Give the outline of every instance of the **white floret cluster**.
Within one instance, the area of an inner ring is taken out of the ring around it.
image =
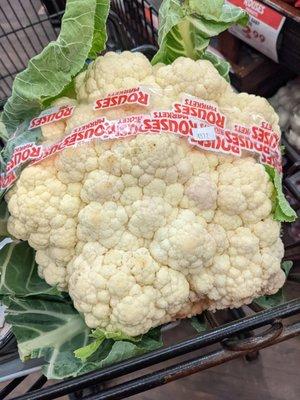
[[[134,336],[147,332],[151,328],[178,318],[188,317],[207,309],[214,310],[229,307],[238,307],[261,295],[275,293],[285,282],[280,265],[284,249],[280,237],[280,224],[272,220],[272,200],[273,186],[262,165],[247,154],[240,158],[201,151],[189,145],[186,140],[171,134],[143,134],[129,139],[90,143],[83,146],[68,149],[38,164],[25,168],[16,184],[7,196],[10,215],[8,227],[11,234],[20,239],[27,240],[36,251],[39,274],[49,283],[69,292],[78,311],[82,312],[89,327],[121,332]],[[72,129],[101,115],[114,119],[141,111],[141,107],[131,106],[120,107],[104,111],[93,111],[92,104],[96,98],[102,98],[109,93],[141,85],[149,85],[155,88],[148,111],[168,108],[184,93],[215,102],[228,118],[243,124],[251,123],[253,114],[258,112],[279,133],[278,118],[265,99],[245,94],[236,94],[208,61],[194,61],[181,57],[171,65],[152,66],[142,54],[125,52],[121,54],[109,53],[93,62],[77,79],[77,106],[72,117],[63,123],[54,123],[43,129],[45,141],[59,139]]]

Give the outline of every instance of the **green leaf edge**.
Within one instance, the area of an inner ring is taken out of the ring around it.
[[[61,29],[60,33],[56,41],[50,42],[42,51],[42,52],[29,60],[27,68],[16,76],[14,82],[11,96],[4,106],[4,110],[1,114],[0,125],[0,137],[5,143],[21,121],[27,118],[31,118],[43,109],[45,104],[49,104],[62,93],[71,86],[75,76],[81,71],[86,62],[87,58],[95,58],[100,51],[104,50],[107,37],[105,26],[110,6],[110,0],[68,0],[62,20]],[[91,14],[94,22],[94,25],[87,24],[84,30],[80,29],[85,37],[87,50],[85,54],[82,50],[80,45],[76,51],[76,42],[74,42],[74,30],[76,27],[75,21],[79,18],[88,19],[87,14]],[[52,62],[51,69],[51,74],[56,73],[58,77],[56,82],[51,81],[51,86],[44,75],[40,72],[34,80],[31,75],[36,75],[37,71],[44,71],[48,58],[56,58],[56,64]],[[29,82],[32,87],[39,87],[39,91],[34,91],[28,99],[28,88],[25,84]],[[62,67],[61,63],[57,60],[72,60],[69,68]],[[78,15],[78,7],[83,11]],[[70,42],[73,46],[71,49],[72,53],[70,55]],[[69,21],[73,21],[71,25]]]
[[[290,205],[284,195],[282,185],[282,175],[274,168],[268,165],[264,165],[265,170],[269,176],[270,180],[274,186],[273,205],[273,219],[280,222],[293,222],[297,219],[297,215],[293,208]]]

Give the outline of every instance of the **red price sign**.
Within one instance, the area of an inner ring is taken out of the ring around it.
[[[233,26],[235,27],[230,28],[230,32],[278,63],[277,45],[278,37],[286,18],[276,11],[259,1],[253,0],[226,0],[227,3],[244,9],[249,15],[249,22],[247,27]]]

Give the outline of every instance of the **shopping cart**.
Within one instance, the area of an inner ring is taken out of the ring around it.
[[[135,46],[141,45],[145,43],[157,45],[158,16],[157,12],[153,5],[153,1],[137,0],[112,0],[112,9],[117,13],[128,30],[129,34],[132,39]]]
[[[43,360],[32,360],[23,364],[19,359],[14,338],[10,333],[0,343],[0,381],[5,381],[0,392],[0,399],[13,395],[15,388],[23,393],[17,400],[48,400],[67,395],[72,399],[101,400],[128,398],[132,395],[142,392],[239,357],[245,357],[250,360],[256,357],[259,350],[288,339],[300,334],[300,299],[295,296],[285,303],[264,311],[255,303],[239,309],[222,311],[215,314],[206,311],[205,318],[209,327],[207,331],[192,337],[186,337],[173,344],[147,354],[81,376],[56,383],[50,382],[40,373]],[[1,58],[0,98],[3,103],[10,94],[14,76],[25,67],[28,59],[38,52],[51,40],[55,39],[59,31],[59,25],[65,4],[65,0],[17,0],[13,2],[2,0],[0,7],[1,34],[0,39]],[[115,51],[129,50],[142,52],[151,59],[157,47],[157,12],[150,0],[112,0],[112,8],[108,22],[109,37],[107,49]],[[299,249],[299,232],[294,234],[291,227],[286,226],[283,231],[287,258],[293,260],[296,264],[300,262]],[[287,155],[285,161],[288,172],[286,179],[291,178],[296,161]],[[300,209],[300,200],[287,184],[291,201],[296,209]],[[300,282],[300,277],[296,270],[288,284],[294,287]],[[172,324],[163,329],[181,330],[180,325]],[[170,365],[162,370],[157,364],[168,360]],[[120,377],[126,377],[125,383],[117,383]],[[185,360],[178,363],[178,356],[185,356]],[[297,316],[296,321],[291,322],[291,316]],[[140,377],[132,377],[131,373],[138,373]],[[196,356],[192,354],[201,349],[201,353]],[[216,346],[212,351],[210,345]],[[110,387],[105,386],[110,382]]]
[[[59,32],[60,22],[65,8],[65,0],[16,0],[12,2],[8,0],[2,0],[0,4],[0,49],[1,53],[0,62],[0,110],[11,93],[12,84],[16,74],[26,67],[29,59],[40,52],[51,40],[55,40]],[[136,48],[140,51],[140,46],[147,45],[141,49],[150,57],[154,54],[157,41],[157,30],[158,20],[156,10],[147,2],[143,0],[112,0],[112,9],[108,22],[109,39],[107,45],[107,50],[115,51],[128,50]]]

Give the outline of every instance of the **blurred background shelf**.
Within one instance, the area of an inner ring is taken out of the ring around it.
[[[271,7],[282,14],[290,18],[295,20],[296,22],[300,22],[300,8],[297,8],[293,6],[294,1],[293,0],[289,1],[275,0],[262,0],[261,2]]]

